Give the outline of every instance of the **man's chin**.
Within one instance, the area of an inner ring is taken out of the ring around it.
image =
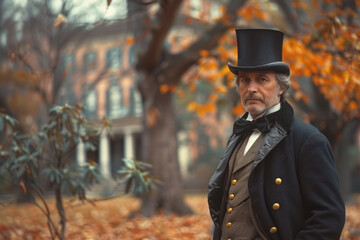
[[[262,114],[264,111],[265,113],[265,109],[259,107],[251,106],[247,106],[246,110],[253,116],[258,116]]]

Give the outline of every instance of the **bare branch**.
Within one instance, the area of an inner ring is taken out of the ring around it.
[[[272,2],[278,5],[284,15],[286,20],[284,20],[288,23],[292,30],[292,32],[296,32],[301,29],[301,26],[299,20],[298,22],[298,17],[292,5],[292,1],[282,0],[277,0]]]
[[[145,5],[149,5],[154,4],[160,1],[156,0],[131,0],[131,1],[136,3],[138,4]]]
[[[161,55],[163,48],[163,44],[165,39],[173,24],[177,12],[179,7],[183,0],[173,0],[171,1],[162,1],[161,7],[156,17],[156,22],[152,25],[151,34],[151,39],[147,48],[145,52],[140,56],[139,55],[139,60],[136,67],[138,69],[146,70],[154,68],[161,60]]]
[[[5,207],[6,207],[14,203],[15,203],[16,200],[12,200],[12,201],[6,203],[0,202],[0,206]]]
[[[248,0],[231,0],[226,7],[227,11],[223,14],[225,15],[227,21],[220,21],[207,31],[202,36],[199,40],[195,42],[188,48],[182,52],[171,56],[169,62],[173,63],[172,64],[172,68],[168,68],[170,76],[179,76],[183,73],[200,59],[199,50],[211,50],[217,45],[219,40],[223,35],[227,31],[231,28],[235,27],[237,15],[237,10],[245,4]],[[169,77],[168,80],[173,84],[178,84],[181,78],[177,77]]]

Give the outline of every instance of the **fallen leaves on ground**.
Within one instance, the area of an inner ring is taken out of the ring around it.
[[[139,216],[129,218],[130,214],[137,211],[140,205],[140,200],[130,197],[123,197],[115,199],[97,202],[95,206],[88,204],[74,203],[70,204],[66,200],[67,228],[66,239],[77,240],[111,240],[115,239],[128,240],[151,240],[188,239],[211,240],[211,234],[210,232],[211,224],[207,206],[207,200],[205,195],[192,195],[186,197],[186,201],[195,212],[197,214],[181,217],[173,215],[158,214],[150,218]],[[50,239],[45,216],[41,213],[39,209],[32,204],[23,204],[21,205],[11,205],[5,208],[0,208],[0,239],[5,240]],[[55,214],[55,207],[51,199],[52,214]]]
[[[195,212],[197,214],[183,217],[172,215],[158,214],[150,218],[136,216],[133,218],[129,218],[130,214],[138,210],[140,203],[138,199],[130,197],[125,197],[104,201],[96,202],[96,206],[89,204],[84,204],[73,202],[66,200],[67,226],[67,232],[66,239],[77,240],[111,240],[115,239],[128,240],[191,240],[195,239],[200,240],[211,240],[211,221],[209,216],[206,195],[190,195],[186,197],[186,201]],[[46,224],[46,219],[39,209],[32,204],[23,204],[19,205],[11,205],[6,207],[0,208],[0,240],[21,240],[44,239],[51,239]],[[347,206],[347,220],[341,240],[356,240],[360,239],[360,197],[358,197],[354,203]],[[51,211],[55,214],[55,207],[51,199]]]

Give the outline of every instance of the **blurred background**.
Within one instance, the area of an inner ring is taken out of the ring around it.
[[[186,193],[206,193],[208,181],[215,169],[232,131],[233,121],[244,113],[238,94],[233,85],[233,75],[227,70],[227,62],[237,63],[235,28],[242,27],[279,29],[285,33],[283,55],[283,60],[290,65],[292,86],[288,100],[293,106],[298,117],[314,125],[327,136],[333,148],[343,195],[347,202],[351,202],[360,190],[360,59],[359,1],[355,0],[246,0],[186,0],[180,1],[134,0],[96,0],[88,1],[66,0],[1,0],[0,5],[0,109],[18,121],[21,133],[30,134],[40,130],[49,120],[49,111],[56,105],[80,106],[83,117],[100,129],[104,121],[110,121],[111,128],[99,135],[97,148],[89,147],[80,141],[70,154],[69,161],[80,166],[92,162],[98,166],[102,179],[89,192],[107,196],[116,185],[118,171],[124,167],[124,159],[134,159],[151,164],[150,174],[163,182],[150,196],[139,196],[144,200],[140,208],[143,215],[150,216],[160,209],[185,215],[191,211],[182,200]],[[4,200],[18,194],[14,186],[0,176],[0,193]],[[7,140],[6,134],[0,134],[0,139],[4,147]]]

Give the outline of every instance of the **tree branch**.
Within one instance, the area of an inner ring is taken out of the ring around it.
[[[150,41],[144,53],[139,56],[139,60],[136,66],[136,70],[146,70],[153,69],[161,60],[161,55],[163,48],[163,44],[167,35],[171,28],[173,24],[175,18],[177,14],[176,13],[179,7],[183,0],[170,0],[168,1],[162,1],[160,9],[156,17],[156,21],[152,26],[150,35],[151,35]]]
[[[158,0],[130,0],[133,2],[138,3],[136,4],[146,5],[150,5],[158,2]]]
[[[176,85],[180,82],[181,78],[174,76],[179,76],[189,69],[192,65],[198,61],[201,57],[199,53],[200,50],[210,50],[217,46],[219,40],[230,28],[234,28],[236,25],[237,13],[238,9],[244,5],[248,0],[231,0],[226,7],[227,10],[224,14],[227,21],[220,21],[207,31],[202,36],[199,40],[195,42],[185,50],[175,55],[171,56],[169,61],[172,65],[172,68],[168,68],[168,72],[172,77],[167,78],[171,83]]]
[[[292,2],[287,0],[277,0],[272,2],[278,5],[285,17],[286,21],[293,31],[291,32],[295,32],[301,29],[301,26],[299,20],[298,22],[298,17],[292,5]]]

